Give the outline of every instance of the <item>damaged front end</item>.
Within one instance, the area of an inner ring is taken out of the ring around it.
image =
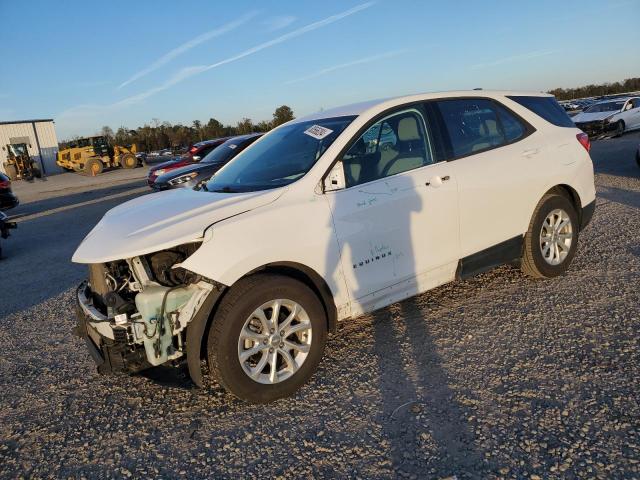
[[[77,311],[78,323],[75,332],[86,340],[90,353],[97,364],[99,373],[134,373],[155,366],[167,363],[179,364],[187,360],[190,374],[197,385],[203,384],[200,369],[200,344],[212,306],[225,287],[195,274],[179,265],[201,245],[198,241],[150,254],[111,262],[89,265],[89,280],[81,284],[77,291]]]

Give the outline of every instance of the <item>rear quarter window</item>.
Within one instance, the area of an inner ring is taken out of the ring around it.
[[[576,128],[574,123],[564,110],[559,104],[554,97],[522,96],[508,96],[508,98],[516,102],[554,125],[561,127]]]

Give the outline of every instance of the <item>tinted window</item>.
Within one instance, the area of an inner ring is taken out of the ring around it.
[[[616,102],[609,102],[599,103],[592,106],[586,109],[584,113],[593,113],[608,112],[612,112],[621,111],[625,104],[625,102],[618,101]]]
[[[245,148],[259,138],[259,136],[254,136],[254,137],[238,139],[238,138],[229,140],[219,146],[205,156],[201,161],[201,163],[219,163],[223,164],[227,162],[236,155],[238,154]]]
[[[536,114],[556,126],[563,127],[575,128],[575,125],[571,119],[566,113],[564,109],[560,106],[554,97],[522,96],[509,96],[508,98],[518,103]]]
[[[486,150],[507,143],[493,102],[485,99],[453,99],[434,102],[446,127],[451,147],[450,157],[460,157]]]
[[[306,174],[326,150],[355,117],[346,117],[328,118],[294,123],[277,128],[264,136],[261,141],[247,149],[222,168],[207,184],[207,190],[223,192],[244,192],[271,189],[284,186],[294,182]]]
[[[423,117],[417,110],[408,110],[387,117],[377,122],[367,129],[351,146],[342,159],[344,168],[347,187],[361,184],[407,171],[434,163]]]
[[[520,120],[506,109],[494,104],[496,109],[507,142],[510,143],[515,141],[523,137],[526,131],[525,127]]]

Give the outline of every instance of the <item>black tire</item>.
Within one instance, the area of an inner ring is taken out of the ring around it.
[[[104,167],[102,161],[97,158],[91,158],[87,160],[84,166],[84,173],[89,176],[96,176],[102,173]]]
[[[624,134],[625,128],[625,124],[623,120],[619,120],[616,124],[616,128],[615,130],[614,137],[620,137]]]
[[[209,333],[207,345],[209,367],[213,378],[228,391],[240,399],[252,403],[264,403],[292,395],[313,375],[323,355],[327,333],[325,312],[319,300],[312,290],[302,283],[289,277],[269,274],[257,274],[238,281],[224,297],[214,317]],[[243,368],[238,357],[240,333],[247,319],[259,307],[273,299],[289,299],[299,304],[308,314],[312,329],[310,349],[308,355],[300,367],[292,376],[277,383],[269,384],[260,383],[250,378]]]
[[[579,238],[579,218],[573,203],[564,195],[557,193],[548,193],[539,202],[534,212],[524,239],[523,252],[521,266],[522,271],[526,274],[538,278],[550,278],[565,274],[576,252]],[[568,214],[571,224],[573,238],[566,257],[558,265],[552,265],[545,260],[541,249],[541,234],[543,223],[549,214],[556,209],[563,210]]]
[[[640,147],[636,154],[636,161],[638,166],[640,167]]]
[[[125,169],[132,169],[137,167],[138,161],[134,154],[127,153],[120,156],[120,165]]]

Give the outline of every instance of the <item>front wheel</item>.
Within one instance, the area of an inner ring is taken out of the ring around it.
[[[573,205],[565,196],[555,193],[550,193],[545,195],[537,205],[524,238],[523,254],[521,264],[523,272],[531,276],[541,278],[548,278],[558,276],[566,272],[577,250],[579,230],[578,215]]]
[[[265,403],[294,394],[313,375],[322,357],[327,335],[325,311],[315,293],[301,282],[285,276],[265,274],[258,274],[241,280],[225,295],[215,316],[209,334],[207,347],[210,370],[217,381],[227,390],[242,400],[254,403]]]
[[[128,153],[124,154],[120,157],[120,164],[123,168],[127,169],[131,169],[136,168],[137,164],[138,164],[138,160],[135,156],[135,155]]]
[[[615,137],[619,137],[623,135],[625,131],[625,124],[623,120],[619,120],[616,124],[615,133]]]

